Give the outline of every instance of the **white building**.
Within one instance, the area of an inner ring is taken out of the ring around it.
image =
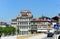
[[[56,23],[56,21],[48,17],[44,16],[37,18],[33,18],[33,16],[29,10],[24,10],[22,11],[21,11],[19,15],[14,19],[12,19],[12,23],[11,24],[12,26],[17,28],[18,30],[19,28],[19,34],[23,35],[26,34],[34,33],[43,32],[47,32],[47,31],[52,29],[53,27],[52,28],[53,25],[51,24]]]
[[[29,10],[25,10],[21,11],[19,15],[18,14],[17,18],[12,20],[12,24],[13,26],[17,26],[17,27],[19,30],[19,34],[24,35],[25,34],[29,34],[30,32],[29,33],[30,26],[30,22],[33,17],[33,16]]]
[[[5,22],[0,22],[0,27],[6,27],[8,24]]]

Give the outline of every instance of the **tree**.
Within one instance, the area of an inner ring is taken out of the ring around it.
[[[14,35],[16,31],[17,30],[13,27],[0,27],[0,32],[1,34],[4,33],[4,35],[9,35],[13,34]]]

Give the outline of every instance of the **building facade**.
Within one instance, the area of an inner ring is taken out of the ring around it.
[[[13,18],[11,24],[14,28],[15,27],[19,29],[19,33],[20,35],[29,34],[33,33],[32,34],[34,33],[45,32],[47,32],[49,29],[50,31],[53,27],[52,26],[54,25],[51,25],[55,22],[56,24],[56,21],[48,17],[44,16],[42,16],[38,18],[33,18],[33,16],[29,10],[24,10],[22,11],[21,11],[19,15],[14,19]]]
[[[7,27],[9,25],[5,22],[0,22],[0,27]]]
[[[16,29],[17,25],[17,19],[16,18],[11,20],[12,22],[11,21],[11,26],[15,27]]]
[[[20,31],[19,33],[22,34],[29,34],[30,32],[29,33],[30,26],[30,22],[33,17],[33,16],[29,10],[27,10],[19,12],[21,13],[17,18],[17,24]]]
[[[29,33],[30,26],[30,22],[33,17],[33,16],[29,10],[25,10],[21,11],[19,15],[17,17],[15,21],[14,22],[14,18],[12,21],[13,27],[14,25],[18,27],[19,31],[19,34],[24,35],[25,34],[29,34],[30,32]]]
[[[30,29],[31,33],[37,33],[44,32],[48,32],[48,31],[53,29],[53,25],[51,24],[56,23],[56,21],[48,17],[44,16],[37,18],[33,18],[30,23],[31,25],[30,24],[31,28],[31,31]]]

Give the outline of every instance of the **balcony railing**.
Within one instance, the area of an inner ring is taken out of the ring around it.
[[[19,26],[30,26],[27,24],[19,24]]]

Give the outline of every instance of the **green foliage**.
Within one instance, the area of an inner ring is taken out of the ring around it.
[[[0,27],[0,34],[4,33],[5,34],[15,34],[16,30],[14,27]]]

